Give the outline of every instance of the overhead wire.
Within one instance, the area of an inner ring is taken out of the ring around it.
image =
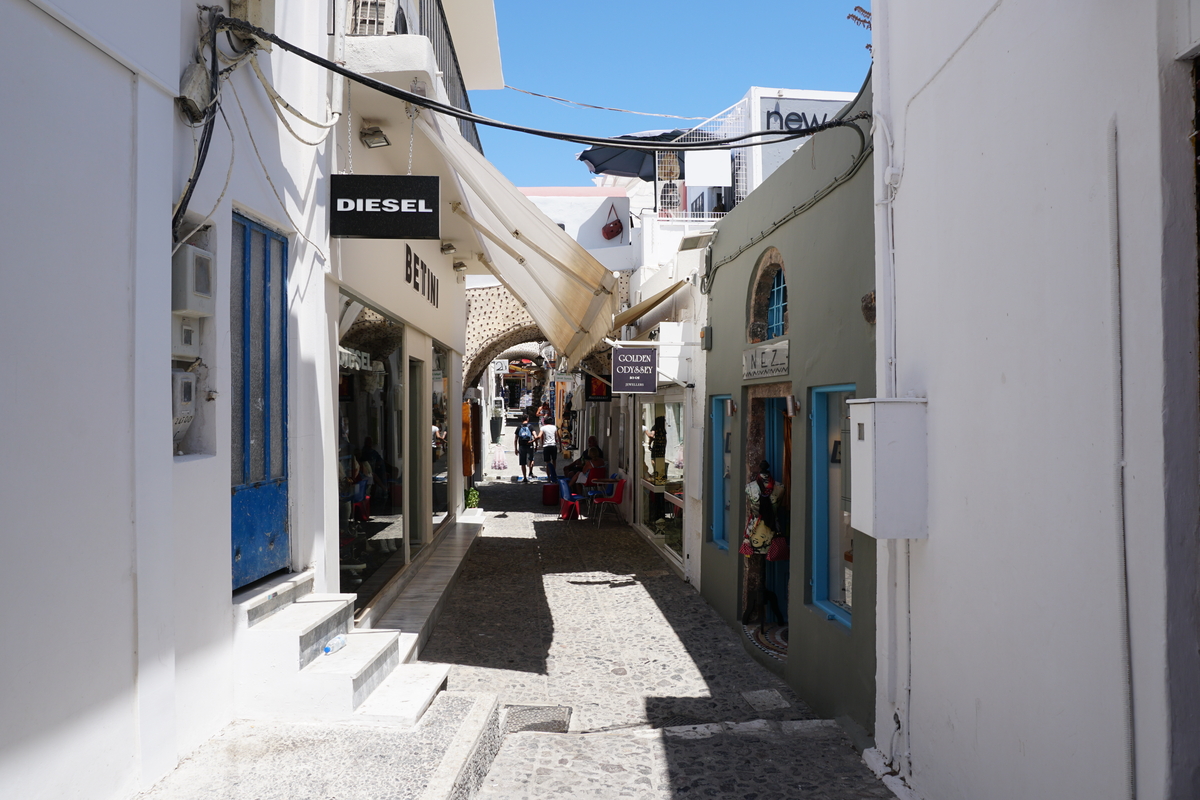
[[[721,150],[744,147],[760,146],[806,137],[821,131],[851,125],[855,119],[867,119],[869,115],[866,111],[849,118],[841,118],[795,130],[759,131],[736,136],[689,142],[678,141],[668,142],[647,141],[623,137],[600,137],[552,131],[508,123],[479,115],[399,88],[355,72],[337,63],[305,50],[271,33],[242,20],[220,16],[216,24],[224,29],[233,29],[249,36],[274,43],[286,50],[326,69],[383,94],[462,120],[481,125],[579,144],[610,146],[649,151]]]
[[[522,89],[506,84],[504,88],[529,95],[551,100],[559,103],[583,108],[655,117],[685,120],[705,120],[709,117],[686,116],[649,112],[644,112],[590,104],[555,96]]]
[[[228,168],[223,187],[211,211],[196,225],[186,235],[180,236],[172,251],[172,256],[189,239],[208,224],[219,208],[226,194],[230,184],[236,157],[236,140],[223,108],[217,107],[229,133],[231,150]]]
[[[210,83],[210,102],[205,111],[205,122],[200,142],[199,150],[195,158],[192,171],[188,178],[182,193],[173,211],[172,224],[172,234],[176,239],[196,185],[205,163],[215,124],[219,93],[219,67],[217,41],[217,24],[221,18],[219,10],[208,8],[200,11],[209,10],[211,22],[208,38],[211,48]],[[205,36],[202,30],[201,37]]]
[[[314,249],[324,263],[329,263],[324,251],[305,234],[302,228],[293,218],[286,204],[274,183],[258,148],[252,132],[248,117],[242,105],[236,88],[236,84],[230,83],[237,106],[242,117],[256,158],[272,191],[285,215],[298,235]]]

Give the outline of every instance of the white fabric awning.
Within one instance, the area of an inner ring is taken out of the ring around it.
[[[612,329],[617,332],[623,327],[632,323],[644,316],[690,282],[686,280],[681,280],[619,314],[613,319]]]
[[[616,305],[615,289],[617,278],[552,221],[461,136],[456,121],[432,112],[422,112],[416,124],[456,172],[464,202],[452,204],[451,210],[471,225],[482,237],[483,261],[504,286],[522,303],[542,332],[569,364],[576,365],[607,335]]]

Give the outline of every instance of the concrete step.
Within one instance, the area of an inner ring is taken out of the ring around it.
[[[249,589],[244,589],[234,593],[233,600],[236,624],[240,628],[252,627],[279,609],[290,604],[312,592],[316,573],[312,569],[304,572],[282,575]]]
[[[470,709],[462,717],[437,766],[429,778],[419,800],[464,800],[476,796],[504,740],[500,730],[498,697],[493,694],[479,693],[442,692],[421,723],[421,728],[438,726],[442,717],[440,705],[471,703]]]
[[[399,634],[394,631],[363,631],[346,633],[347,645],[337,652],[320,656],[301,671],[297,677],[295,692],[291,694],[288,704],[296,713],[289,716],[308,717],[333,717],[350,715],[400,665]]]
[[[398,666],[354,712],[355,720],[382,724],[415,725],[446,683],[451,665],[443,664],[407,663]]]
[[[417,648],[419,640],[419,635],[415,633],[399,633],[399,647],[400,663],[408,663],[416,661],[418,654]]]
[[[236,643],[240,664],[251,673],[287,671],[296,672],[305,667],[321,654],[323,646],[336,635],[350,631],[355,594],[315,594],[309,593],[292,603],[278,609],[243,632]]]

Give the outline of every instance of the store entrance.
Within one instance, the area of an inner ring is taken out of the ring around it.
[[[339,550],[342,592],[357,594],[356,608],[363,608],[405,563],[403,504],[404,496],[404,376],[402,355],[403,325],[346,297],[338,352],[339,364],[338,402]]]

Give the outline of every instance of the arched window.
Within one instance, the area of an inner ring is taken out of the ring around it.
[[[750,289],[747,337],[749,342],[756,343],[788,334],[787,286],[782,255],[776,248],[770,247],[759,257]]]
[[[774,338],[785,334],[785,321],[787,305],[787,289],[783,271],[781,269],[774,273],[769,298],[767,316],[767,339]]]

